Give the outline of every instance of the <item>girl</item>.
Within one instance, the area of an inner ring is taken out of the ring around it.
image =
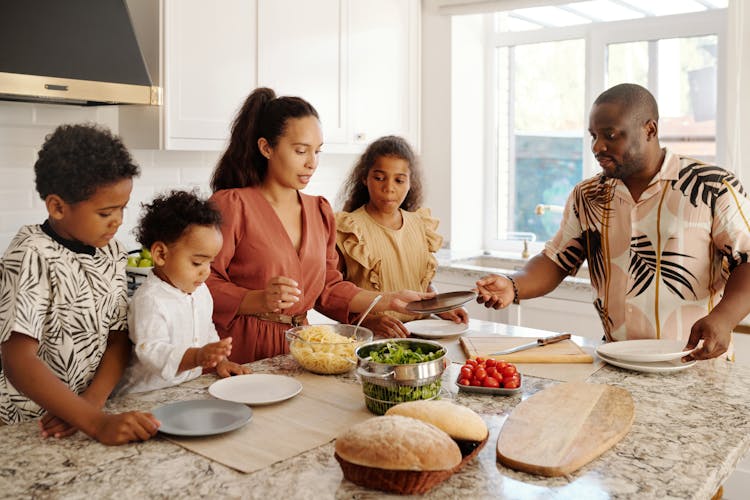
[[[231,360],[243,363],[288,352],[284,332],[292,326],[306,323],[306,310],[313,308],[344,323],[352,312],[363,312],[378,294],[360,289],[343,279],[338,269],[338,257],[335,247],[335,222],[331,207],[323,197],[301,194],[317,167],[323,139],[317,112],[310,104],[298,97],[276,97],[272,89],[258,88],[247,98],[234,122],[229,146],[217,166],[212,179],[213,201],[223,216],[223,247],[215,259],[207,282],[214,299],[214,320],[220,337],[232,337]],[[376,312],[390,309],[405,312],[406,303],[435,295],[413,291],[389,292],[377,303]]]
[[[438,266],[433,253],[440,248],[442,237],[435,231],[439,221],[431,217],[428,209],[419,207],[422,200],[422,180],[415,156],[409,144],[401,137],[385,136],[372,143],[362,155],[350,174],[343,188],[344,211],[336,215],[337,233],[337,248],[341,255],[340,265],[345,278],[364,288],[380,292],[403,288],[426,291],[432,289],[431,282]],[[368,315],[363,324],[381,337],[404,337],[410,334],[402,322],[424,317],[419,315],[393,312]],[[439,314],[441,318],[457,322],[468,323],[468,315],[465,309],[462,308]]]
[[[231,351],[231,337],[220,341],[212,321],[213,303],[210,293],[204,283],[209,274],[211,262],[222,246],[221,217],[216,209],[193,193],[178,190],[154,199],[152,203],[143,205],[143,213],[136,231],[138,241],[151,252],[154,264],[153,270],[131,298],[128,316],[129,336],[134,345],[133,354],[118,391],[124,393],[149,391],[179,384],[200,376],[203,369],[214,368],[220,377],[250,373],[250,369],[229,361],[227,357]]]

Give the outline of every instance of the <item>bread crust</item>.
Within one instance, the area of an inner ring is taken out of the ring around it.
[[[421,471],[438,471],[452,469],[460,463],[462,458],[458,445],[444,432],[431,424],[411,418],[397,415],[372,418],[353,426],[337,437],[335,445],[336,453],[343,459],[357,465],[388,470]]]
[[[446,400],[422,400],[403,403],[393,406],[387,411],[385,415],[397,415],[414,418],[432,424],[445,432],[452,438],[457,440],[482,441],[488,437],[488,428],[480,416],[468,407],[458,405]]]

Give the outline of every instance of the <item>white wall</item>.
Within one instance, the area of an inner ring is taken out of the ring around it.
[[[47,135],[59,124],[92,122],[101,123],[116,132],[117,107],[90,107],[50,104],[37,104],[0,101],[0,251],[1,255],[21,225],[40,223],[46,219],[46,210],[34,187],[34,176],[33,167],[38,151]],[[141,168],[141,177],[134,179],[134,187],[123,224],[116,236],[131,249],[138,248],[131,231],[137,222],[140,210],[140,203],[151,200],[156,193],[175,188],[197,188],[206,195],[210,194],[208,183],[215,164],[219,157],[220,152],[140,150],[131,150],[132,155]],[[322,155],[319,167],[305,193],[325,195],[334,204],[338,189],[357,155]]]

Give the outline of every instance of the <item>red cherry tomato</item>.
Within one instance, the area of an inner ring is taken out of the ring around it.
[[[483,381],[483,386],[485,387],[498,388],[500,387],[500,383],[497,379],[493,377],[487,376]]]
[[[504,361],[497,361],[496,364],[496,368],[500,371],[504,368],[510,364]]]
[[[514,389],[519,387],[520,385],[520,379],[519,379],[515,377],[511,377],[511,378],[503,380],[503,387],[509,389]]]
[[[487,373],[484,367],[480,366],[475,370],[474,375],[474,377],[479,380],[483,380],[487,377]]]
[[[511,365],[505,366],[507,367],[502,368],[501,372],[504,378],[512,377],[513,375],[517,374],[517,370],[515,366]]]
[[[481,357],[476,357],[475,359],[478,365],[483,364],[485,362],[485,358]]]
[[[467,386],[471,385],[471,380],[468,378],[461,378],[458,383],[461,385]]]
[[[498,372],[497,368],[493,366],[486,368],[487,376],[490,377],[497,379],[502,379],[502,375]]]
[[[495,367],[497,362],[494,358],[487,358],[485,362],[485,366],[488,368],[493,367]]]
[[[461,368],[460,373],[460,377],[463,378],[471,378],[474,370],[469,366],[465,366]]]
[[[469,365],[476,368],[477,364],[476,360],[472,359],[468,359],[466,362],[466,365]]]
[[[482,380],[476,379],[478,378],[473,378],[471,381],[471,385],[474,386],[481,386],[482,384]]]

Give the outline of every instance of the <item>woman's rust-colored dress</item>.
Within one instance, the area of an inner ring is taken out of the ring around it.
[[[281,312],[288,315],[299,315],[312,308],[344,323],[348,317],[350,300],[361,290],[353,284],[342,279],[341,273],[337,270],[336,231],[333,212],[326,198],[299,193],[302,209],[302,232],[299,254],[295,249],[290,238],[273,208],[256,187],[219,190],[211,198],[222,215],[223,248],[215,259],[207,283],[214,300],[214,321],[220,338],[232,337],[232,352],[229,360],[244,363],[289,352],[284,333],[292,325],[262,320],[254,316],[237,314],[240,303],[248,290],[263,290],[271,277],[284,276],[297,280],[301,292],[299,303]]]

